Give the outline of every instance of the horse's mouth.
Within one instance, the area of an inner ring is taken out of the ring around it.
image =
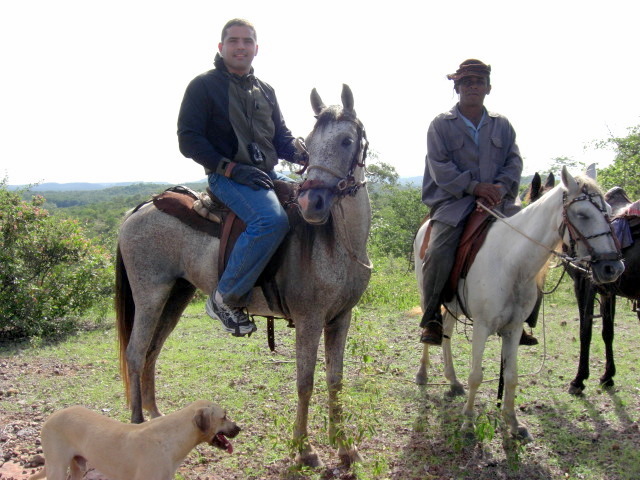
[[[624,270],[624,264],[620,261],[602,261],[593,263],[591,267],[591,277],[594,284],[604,284],[613,282],[617,280]]]

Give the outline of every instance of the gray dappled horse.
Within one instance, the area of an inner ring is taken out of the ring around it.
[[[587,178],[575,178],[563,167],[562,182],[539,200],[509,218],[494,223],[467,274],[458,284],[458,296],[448,303],[443,325],[444,337],[442,345],[445,370],[445,376],[449,381],[452,394],[464,393],[464,389],[456,377],[451,349],[451,337],[456,319],[455,314],[466,311],[473,320],[472,351],[472,364],[468,380],[469,394],[463,410],[465,419],[461,429],[469,434],[474,431],[474,405],[476,393],[483,379],[482,360],[488,335],[499,334],[502,338],[502,352],[504,387],[503,416],[511,434],[524,442],[532,441],[531,435],[517,420],[514,405],[517,382],[517,351],[524,321],[532,310],[537,298],[537,276],[559,244],[575,244],[576,256],[588,260],[596,283],[614,282],[622,272],[624,267],[619,259],[620,254],[612,235],[602,194],[593,181]],[[416,261],[416,275],[421,296],[423,291],[420,261],[420,250],[427,227],[427,222],[420,227],[413,244]],[[426,383],[429,358],[429,346],[424,344],[420,369],[416,377],[417,383]],[[458,299],[465,304],[461,309]]]
[[[364,172],[367,142],[363,126],[355,114],[352,91],[343,84],[342,106],[325,106],[315,89],[311,92],[311,102],[317,121],[306,140],[309,156],[306,181],[300,186],[298,199],[299,221],[292,220],[292,228],[279,252],[281,266],[274,275],[281,300],[280,307],[270,307],[260,288],[254,289],[249,312],[253,314],[291,318],[295,324],[298,405],[293,437],[297,450],[296,462],[310,466],[320,466],[322,462],[308,440],[307,423],[320,338],[324,331],[327,382],[329,395],[329,439],[337,446],[340,458],[345,465],[361,459],[355,446],[346,441],[341,425],[342,411],[339,397],[343,378],[343,355],[352,311],[367,286],[372,270],[365,247],[372,219]],[[143,407],[153,417],[160,416],[155,397],[155,364],[163,344],[198,288],[208,294],[216,289],[218,277],[217,264],[219,240],[186,226],[177,219],[158,210],[151,204],[146,204],[133,213],[129,213],[120,229],[118,249],[116,301],[122,375],[134,422],[143,422]],[[229,342],[239,341],[231,336]]]

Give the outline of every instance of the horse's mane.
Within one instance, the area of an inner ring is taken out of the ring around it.
[[[329,240],[334,237],[334,230],[333,215],[330,216],[327,222],[323,225],[311,225],[306,222],[298,210],[294,208],[289,211],[288,215],[290,224],[290,231],[289,235],[296,235],[300,241],[301,249],[301,266],[306,266],[311,264],[314,245],[316,238],[323,238],[329,247],[333,247],[333,243]]]
[[[588,190],[593,191],[600,194],[600,195],[604,196],[604,192],[600,186],[599,186],[595,180],[585,175],[577,175],[574,177],[577,182],[581,190],[586,187]]]

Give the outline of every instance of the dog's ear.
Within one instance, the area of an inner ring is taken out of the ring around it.
[[[197,427],[203,432],[208,432],[211,426],[210,421],[210,416],[209,409],[205,408],[199,408],[194,417],[194,421]]]

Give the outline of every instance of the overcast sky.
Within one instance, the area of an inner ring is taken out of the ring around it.
[[[640,124],[638,25],[640,1],[466,1],[395,0],[391,2],[246,0],[237,2],[215,0],[149,1],[37,0],[2,2],[0,9],[0,47],[3,70],[0,81],[0,178],[8,176],[8,183],[156,181],[182,183],[205,178],[201,167],[179,153],[176,134],[176,118],[185,87],[193,77],[211,68],[223,24],[232,17],[245,17],[257,26],[259,53],[254,62],[255,74],[275,88],[288,126],[296,136],[307,136],[314,122],[308,94],[316,86],[326,104],[338,104],[343,82],[353,89],[356,109],[366,128],[372,149],[403,176],[423,175],[427,128],[432,118],[458,101],[447,78],[465,58],[478,58],[492,65],[492,90],[484,105],[507,116],[515,127],[527,174],[544,168],[556,157],[565,156],[588,163],[595,161],[604,166],[613,153],[594,149],[592,141],[626,135],[628,127]]]

